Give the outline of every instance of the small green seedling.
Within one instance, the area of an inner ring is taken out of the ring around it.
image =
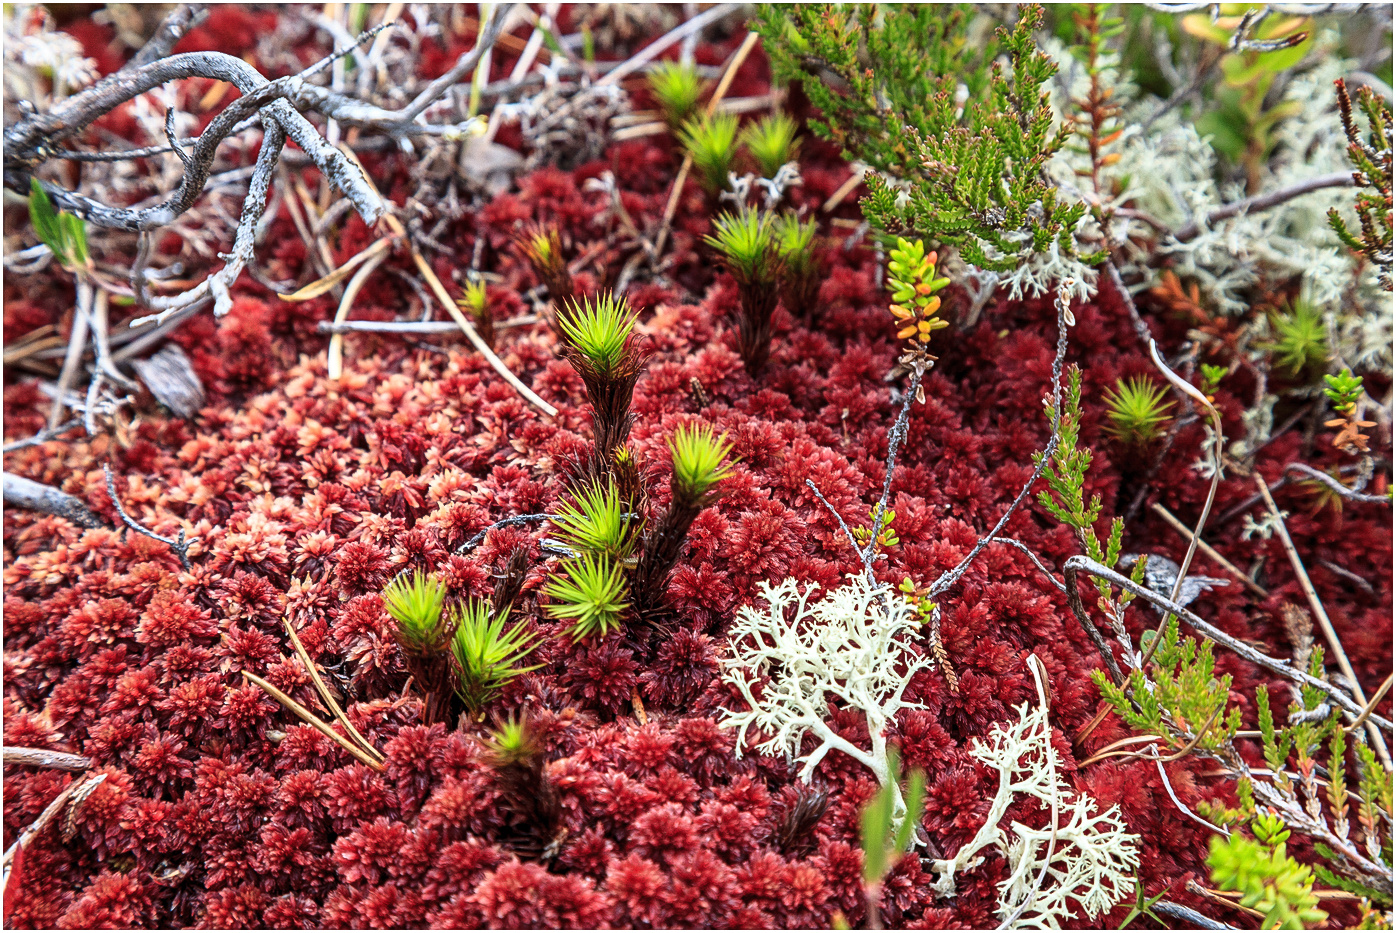
[[[1109,424],[1106,429],[1112,436],[1129,445],[1144,446],[1161,437],[1161,425],[1168,420],[1168,410],[1174,404],[1166,400],[1166,390],[1146,377],[1136,377],[1127,381],[1119,378],[1114,389],[1108,389],[1105,394]]]
[[[477,330],[486,343],[493,346],[494,340],[494,323],[488,309],[488,295],[485,281],[478,279],[471,279],[466,285],[463,294],[456,302],[463,312],[469,315]]]
[[[694,64],[665,61],[657,64],[648,75],[650,89],[670,129],[677,130],[692,115],[705,87]]]
[[[584,553],[602,555],[623,563],[632,553],[635,543],[635,529],[629,504],[623,503],[614,480],[608,476],[603,479],[571,491],[570,500],[559,504],[555,525],[562,540],[572,549]]]
[[[389,615],[397,622],[399,641],[405,652],[423,656],[431,655],[439,650],[444,642],[447,629],[442,617],[446,591],[441,581],[418,570],[409,576],[403,575],[396,578],[384,589],[383,596],[385,607]]]
[[[785,215],[775,221],[777,250],[782,266],[782,299],[791,314],[811,314],[816,303],[822,279],[819,260],[814,248],[814,240],[818,223],[813,219],[803,224],[793,215]]]
[[[520,675],[541,668],[541,664],[522,666],[522,662],[537,648],[537,636],[527,631],[522,621],[505,631],[510,612],[508,605],[495,614],[489,600],[470,598],[452,612],[454,627],[450,647],[455,666],[456,692],[472,716],[477,716],[485,705],[497,698],[508,683]]]
[[[741,135],[741,140],[756,161],[764,178],[774,178],[782,166],[796,158],[799,150],[799,141],[795,138],[798,128],[796,122],[786,114],[773,114],[747,126]]]
[[[910,849],[916,824],[921,816],[925,787],[925,775],[920,769],[913,770],[907,782],[904,813],[895,814],[896,786],[901,780],[900,762],[895,749],[889,749],[889,771],[893,782],[883,786],[863,810],[861,823],[864,858],[864,884],[870,908],[874,908],[879,899],[882,884],[901,858]]]
[[[562,574],[554,576],[545,588],[545,593],[555,601],[544,609],[551,618],[570,621],[573,641],[579,641],[598,635],[603,637],[619,629],[621,617],[629,605],[625,598],[626,585],[619,564],[604,554],[585,553],[562,562]]]
[[[715,115],[691,118],[685,122],[679,132],[680,141],[698,172],[700,182],[709,195],[714,197],[726,188],[735,152],[738,129],[738,117],[732,114],[720,113]]]
[[[1288,313],[1273,314],[1270,319],[1276,337],[1268,346],[1274,355],[1275,362],[1292,376],[1323,369],[1326,365],[1330,355],[1327,340],[1326,326],[1318,309],[1305,301],[1296,303]]]
[[[875,506],[869,510],[869,517],[872,527],[878,527],[877,546],[884,549],[900,545],[900,541],[893,527],[896,516],[896,511],[889,508],[885,509],[879,522],[879,508]],[[866,546],[872,534],[871,528],[867,526],[858,526],[852,530],[855,539],[861,544]]]
[[[607,293],[594,300],[588,299],[579,304],[574,303],[558,314],[558,324],[564,336],[604,377],[617,378],[627,357],[629,342],[638,314],[631,310],[624,298],[617,298]]]
[[[1222,379],[1230,372],[1226,366],[1212,365],[1203,363],[1200,367],[1202,378],[1201,392],[1210,401],[1215,401],[1214,397]]]
[[[1352,374],[1350,370],[1345,369],[1341,374],[1335,375],[1330,374],[1323,376],[1327,385],[1324,391],[1335,411],[1345,415],[1353,411],[1363,392],[1363,379]]]
[[[91,270],[92,263],[88,249],[84,220],[66,211],[55,212],[51,199],[38,180],[31,177],[31,191],[29,199],[29,212],[32,225],[41,242],[47,246],[62,267],[71,272]]]
[[[681,425],[670,439],[669,445],[673,466],[672,488],[675,499],[700,509],[714,499],[714,488],[732,473],[732,465],[726,461],[731,451],[731,445],[727,440],[727,435],[715,436],[711,425],[691,426]]]

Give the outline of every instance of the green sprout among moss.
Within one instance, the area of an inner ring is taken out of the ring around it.
[[[490,764],[497,768],[521,763],[533,757],[539,750],[537,735],[532,729],[526,717],[517,718],[512,713],[507,720],[499,721],[488,737],[482,743],[489,754]]]
[[[720,113],[715,115],[692,118],[685,122],[679,132],[680,141],[698,171],[701,184],[710,196],[715,196],[726,187],[735,152],[738,129],[738,117],[732,114]]]
[[[440,649],[446,634],[446,627],[443,621],[443,610],[446,592],[442,582],[417,570],[411,576],[401,575],[392,581],[382,592],[387,613],[397,622],[399,641],[406,652],[422,656],[431,655]]]
[[[1133,446],[1144,446],[1157,439],[1161,434],[1160,427],[1169,418],[1167,411],[1174,403],[1166,401],[1166,390],[1146,377],[1135,377],[1126,382],[1122,379],[1117,380],[1115,388],[1106,391],[1107,415],[1110,422],[1106,430],[1115,438]]]
[[[1297,302],[1289,313],[1281,313],[1270,316],[1276,339],[1268,345],[1274,356],[1275,362],[1287,370],[1292,377],[1305,372],[1322,369],[1328,361],[1329,355],[1325,325],[1318,310],[1306,302]]]
[[[775,221],[776,248],[782,264],[782,298],[791,314],[808,314],[813,310],[821,283],[820,266],[814,248],[814,238],[817,231],[817,223],[814,219],[802,224],[795,215],[785,215]]]
[[[669,443],[673,466],[673,487],[675,498],[696,505],[708,503],[715,486],[732,474],[732,465],[724,462],[732,450],[726,434],[715,437],[711,425],[681,426],[676,430]]]
[[[575,303],[558,315],[559,326],[568,342],[590,361],[601,374],[613,378],[619,373],[627,356],[628,342],[638,315],[630,309],[624,298],[616,298],[608,292],[593,301],[587,298],[579,305]]]
[[[462,296],[456,300],[458,307],[469,315],[477,330],[486,343],[493,346],[494,340],[493,318],[489,315],[487,288],[483,280],[471,279],[466,285]]]
[[[888,508],[882,514],[882,519],[879,524],[879,511],[876,505],[869,512],[869,517],[874,527],[880,526],[877,542],[878,548],[888,548],[897,546],[901,543],[893,527],[896,516],[895,510]],[[872,533],[868,526],[859,526],[852,529],[854,538],[860,543],[866,545]]]
[[[607,556],[623,562],[632,553],[635,541],[628,504],[623,503],[615,482],[608,478],[570,491],[570,502],[565,501],[559,506],[555,523],[559,534],[568,546],[580,552]]]
[[[625,583],[619,564],[607,556],[586,553],[566,560],[562,564],[563,575],[554,576],[545,589],[545,594],[557,601],[545,607],[550,618],[570,621],[573,641],[580,641],[595,635],[604,636],[619,628],[621,616],[630,604],[624,599]]]
[[[1229,370],[1226,366],[1212,365],[1203,363],[1200,367],[1202,378],[1201,392],[1210,401],[1215,401],[1214,396],[1223,378],[1227,375]]]
[[[738,282],[775,282],[778,269],[778,252],[774,226],[757,211],[744,210],[735,214],[724,213],[713,219],[715,233],[704,237],[705,242],[719,251],[726,265]]]
[[[537,636],[527,631],[521,621],[505,631],[510,611],[508,606],[494,614],[490,601],[471,598],[452,612],[454,627],[450,647],[455,664],[456,692],[472,715],[477,715],[485,705],[498,697],[504,686],[521,674],[537,669],[543,665],[521,666],[521,662],[537,647]]]
[[[1352,374],[1350,370],[1345,370],[1340,374],[1323,376],[1327,385],[1324,391],[1336,412],[1347,415],[1354,409],[1363,392],[1363,379]]]
[[[87,244],[84,220],[66,211],[56,212],[48,195],[38,180],[31,177],[31,191],[28,204],[31,223],[36,234],[44,245],[48,246],[54,257],[61,266],[69,271],[90,270],[92,264]]]
[[[1264,914],[1263,929],[1299,929],[1323,923],[1329,915],[1317,907],[1318,898],[1312,891],[1314,880],[1312,869],[1298,862],[1286,853],[1286,842],[1290,834],[1282,817],[1274,813],[1261,813],[1251,825],[1256,839],[1250,839],[1237,832],[1224,839],[1220,836],[1212,836],[1210,854],[1207,859],[1213,883],[1226,890],[1241,891],[1241,906],[1257,910]]]
[[[795,138],[798,128],[796,122],[786,114],[773,114],[765,117],[756,123],[748,125],[741,135],[741,140],[756,161],[764,178],[773,178],[784,164],[795,159],[798,153],[799,143]]]
[[[670,61],[665,61],[657,64],[648,76],[651,92],[659,106],[665,121],[672,130],[676,130],[691,116],[704,89],[704,83],[700,78],[694,65]]]

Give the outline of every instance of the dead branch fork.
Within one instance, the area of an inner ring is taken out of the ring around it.
[[[260,121],[264,136],[227,267],[190,291],[150,302],[158,322],[211,296],[218,312],[230,305],[227,289],[251,258],[256,228],[264,210],[272,174],[287,137],[297,144],[331,184],[342,192],[371,227],[386,213],[386,206],[359,166],[322,136],[299,109],[314,111],[343,125],[364,127],[395,137],[425,134],[447,136],[464,128],[418,121],[419,116],[452,85],[469,73],[501,34],[510,4],[500,4],[482,28],[475,47],[401,110],[388,111],[309,83],[309,79],[375,33],[365,33],[352,47],[335,53],[296,75],[269,80],[243,60],[217,52],[189,53],[147,60],[144,51],[126,67],[46,113],[27,113],[4,132],[3,182],[7,188],[26,195],[34,170],[48,159],[65,156],[58,145],[127,101],[171,81],[195,77],[227,81],[243,94],[225,108],[186,151],[175,144],[159,151],[177,151],[185,169],[178,188],[163,203],[143,208],[113,207],[49,182],[40,182],[56,205],[102,227],[141,232],[167,225],[191,208],[209,180],[218,148],[223,141]],[[172,14],[160,34],[176,36],[196,14],[182,6]]]

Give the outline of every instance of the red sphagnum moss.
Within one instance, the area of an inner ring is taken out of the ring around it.
[[[429,350],[395,337],[349,336],[343,378],[326,379],[326,339],[313,325],[334,313],[329,298],[287,305],[244,275],[228,317],[196,316],[174,334],[210,391],[206,409],[186,423],[144,406],[127,437],[43,443],[7,457],[8,470],[70,491],[116,525],[101,466],[112,461],[127,511],[158,533],[194,536],[188,571],[165,544],[12,509],[4,513],[4,743],[88,754],[106,779],[78,809],[72,841],[51,829],[25,848],[22,885],[5,904],[13,927],[827,927],[838,910],[853,925],[863,920],[858,810],[877,790],[866,769],[835,751],[815,771],[830,800],[809,841],[781,841],[777,828],[798,799],[784,761],[734,754],[734,736],[715,725],[731,695],[716,674],[726,626],[761,581],[793,577],[831,587],[860,565],[807,479],[851,522],[866,515],[881,488],[894,409],[884,377],[900,354],[870,248],[830,239],[814,329],[778,310],[769,366],[753,380],[734,349],[735,286],[700,246],[708,224],[701,193],[690,185],[675,218],[668,286],[636,285],[629,293],[654,356],[634,395],[631,448],[654,476],[668,476],[666,441],[682,423],[709,422],[731,439],[736,466],[721,502],[698,517],[668,588],[676,632],[650,657],[616,638],[574,645],[536,606],[543,581],[540,525],[498,529],[467,555],[455,551],[494,520],[552,510],[565,488],[565,469],[591,447],[584,392],[546,323],[500,331],[497,349],[509,367],[560,411],[542,418],[460,340]],[[1144,886],[1204,875],[1207,831],[1172,805],[1151,762],[1075,764],[1127,732],[1112,715],[1079,749],[1069,739],[1098,709],[1090,674],[1101,662],[1059,596],[1019,551],[991,546],[944,601],[943,644],[960,679],[955,692],[938,670],[917,675],[895,730],[904,761],[929,773],[924,822],[933,853],[950,855],[979,829],[997,780],[965,748],[1036,695],[1023,660],[1033,651],[1051,675],[1053,715],[1069,779],[1140,834]],[[1041,413],[1056,331],[1051,301],[999,302],[971,330],[944,332],[891,484],[899,543],[875,566],[881,579],[931,581],[958,562],[1013,498],[1049,433]],[[470,732],[424,725],[378,591],[402,569],[436,572],[453,598],[489,595],[496,572],[519,546],[533,563],[514,614],[544,636],[540,669],[511,683],[498,706],[531,709],[567,833],[551,860],[522,860],[508,848],[499,785]],[[568,173],[545,167],[434,236],[453,250],[433,261],[448,282],[485,238],[502,283],[490,283],[491,314],[516,316],[535,277],[507,245],[522,221],[554,224],[570,257],[603,240],[616,221],[587,180],[615,170],[627,211],[642,224],[661,217],[677,161],[665,136],[614,144],[602,158]],[[1385,512],[1356,504],[1312,513],[1293,500],[1288,528],[1305,553],[1341,560],[1371,584],[1370,593],[1315,569],[1339,634],[1368,683],[1389,671],[1392,533]],[[1084,440],[1097,451],[1087,487],[1118,512],[1137,489],[1138,465],[1112,462],[1100,397],[1118,378],[1150,371],[1121,302],[1109,287],[1077,309],[1068,357],[1086,372]],[[881,920],[891,927],[992,927],[1004,862],[997,854],[961,876],[955,900],[937,900],[915,859],[904,860],[885,882]],[[247,671],[318,710],[317,696],[282,627],[288,617],[357,728],[387,759],[381,773],[358,761],[242,678]],[[1304,598],[1284,574],[1258,611],[1235,585],[1202,595],[1204,613],[1232,635],[1285,645],[1281,606]],[[7,846],[73,778],[52,771],[7,766],[3,819]],[[272,16],[221,6],[180,48],[251,49]],[[794,203],[814,211],[849,176],[831,147],[807,138]],[[5,283],[6,339],[60,318],[62,290]],[[1026,507],[1003,530],[1057,566],[1078,549],[1064,527]],[[48,403],[26,379],[5,384],[6,438],[42,429]],[[283,210],[266,234],[266,263],[293,276],[307,260],[301,239]],[[383,274],[361,292],[355,317],[392,319],[410,298]],[[1187,805],[1221,792],[1194,760],[1168,766],[1172,787]],[[1175,533],[1144,509],[1126,549],[1181,552]],[[364,156],[385,195],[401,203],[413,184],[397,156]],[[578,272],[577,293],[614,281],[628,257],[606,248]],[[1204,440],[1199,422],[1183,427],[1160,473],[1183,475]],[[1160,500],[1177,515],[1197,515],[1206,483],[1167,484]],[[1256,468],[1269,478],[1297,456],[1297,431],[1262,449]],[[424,40],[421,73],[440,73],[468,46]],[[1220,651],[1240,704],[1267,678]],[[344,262],[373,237],[355,216],[341,234],[332,259]],[[734,97],[768,90],[759,50],[738,74]],[[1251,480],[1229,476],[1219,489],[1219,512],[1252,494]],[[1278,538],[1245,545],[1277,568],[1286,564]],[[1229,429],[1238,426],[1243,404],[1223,390],[1216,400]],[[1157,334],[1181,338],[1185,323],[1150,314]],[[835,727],[856,740],[862,717],[834,712]],[[1046,812],[1019,802],[1008,816],[1041,825]],[[700,61],[719,62],[740,38],[700,49]],[[1134,637],[1157,621],[1138,608],[1129,617]],[[667,505],[667,478],[653,487],[652,508]],[[647,707],[647,726],[631,712],[635,691]],[[1225,552],[1236,525],[1213,532]]]

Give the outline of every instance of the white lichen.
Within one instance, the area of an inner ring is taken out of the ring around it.
[[[956,873],[974,868],[984,860],[978,853],[992,845],[1005,854],[1008,864],[1008,877],[999,885],[999,917],[1012,920],[1012,926],[1055,929],[1076,917],[1078,908],[1092,919],[1111,909],[1132,891],[1132,877],[1138,866],[1137,836],[1127,832],[1116,805],[1102,812],[1090,796],[1073,791],[1061,777],[1061,758],[1050,742],[1051,731],[1045,706],[1031,710],[1026,702],[1018,707],[1019,721],[995,728],[987,740],[975,741],[969,751],[974,758],[999,771],[999,785],[983,828],[951,859],[931,861],[930,867],[939,874],[934,888],[938,896],[954,896]],[[1056,803],[1057,825],[1034,829],[1013,821],[1010,834],[999,826],[1011,804],[1021,795],[1033,796],[1049,807]]]
[[[920,623],[912,605],[889,586],[851,575],[849,583],[812,603],[816,586],[788,579],[774,587],[763,581],[760,596],[767,608],[741,607],[731,630],[731,656],[724,661],[724,680],[736,687],[747,703],[747,710],[723,710],[722,727],[738,729],[736,753],[739,758],[751,729],[768,737],[755,747],[768,755],[784,754],[788,760],[803,762],[800,778],[807,783],[820,762],[830,750],[840,750],[869,768],[884,786],[890,781],[885,730],[900,710],[922,706],[905,700],[905,692],[915,673],[933,664],[910,643]],[[828,725],[831,699],[866,716],[871,748],[859,748]],[[802,741],[810,733],[821,743],[811,753],[801,754]],[[897,793],[897,810],[903,807]]]

